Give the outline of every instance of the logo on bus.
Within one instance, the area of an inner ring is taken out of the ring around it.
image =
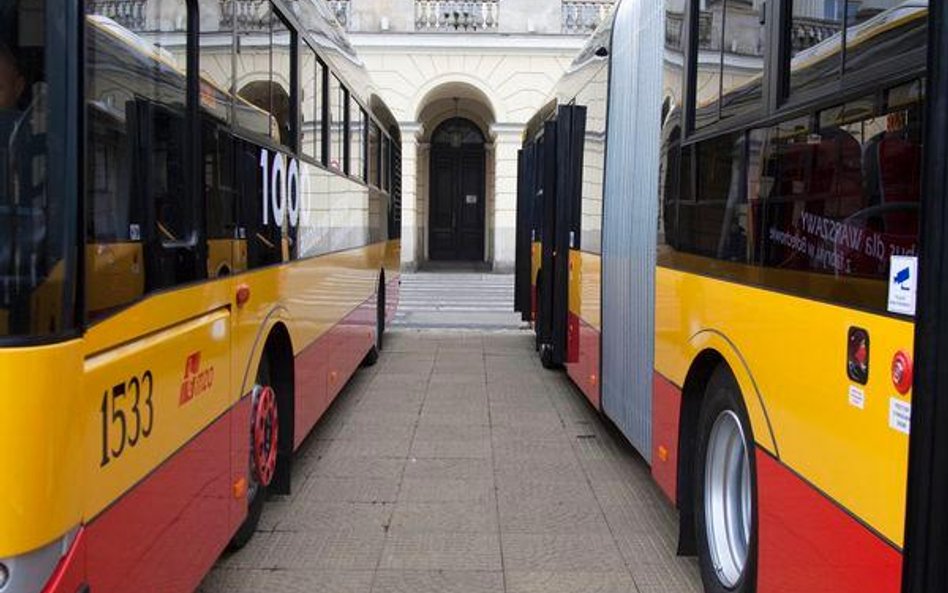
[[[187,359],[185,366],[184,377],[181,385],[179,401],[179,406],[182,406],[197,397],[210,390],[213,384],[214,376],[214,366],[201,369],[201,352],[199,351],[191,354]]]
[[[266,149],[261,149],[260,163],[261,173],[262,224],[266,226],[272,223],[281,227],[286,216],[291,227],[296,227],[299,222],[301,206],[301,176],[300,164],[296,158],[288,157],[279,152],[271,152]]]

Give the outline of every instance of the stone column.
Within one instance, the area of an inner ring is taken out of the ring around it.
[[[419,249],[419,238],[418,221],[419,199],[417,193],[417,178],[418,144],[415,136],[420,129],[418,122],[400,122],[402,149],[402,218],[401,261],[403,270],[412,271],[417,269]]]
[[[496,273],[512,273],[515,267],[516,241],[517,179],[518,170],[517,153],[521,145],[521,136],[523,128],[521,124],[499,123],[492,126],[494,138],[494,173],[493,252],[493,268]]]

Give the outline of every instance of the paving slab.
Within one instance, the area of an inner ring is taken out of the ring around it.
[[[543,369],[534,353],[532,333],[517,329],[419,329],[399,327],[389,332],[378,365],[361,372],[349,383],[296,454],[291,496],[270,496],[255,537],[243,550],[224,555],[201,585],[199,593],[258,591],[279,593],[701,593],[696,561],[675,556],[678,515],[651,478],[648,466],[591,407],[563,373]]]

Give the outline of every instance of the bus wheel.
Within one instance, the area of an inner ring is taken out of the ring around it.
[[[540,360],[544,368],[549,369],[554,369],[558,367],[553,360],[553,348],[551,344],[545,343],[541,343],[539,347]]]
[[[377,292],[376,337],[376,341],[364,358],[361,364],[362,368],[372,366],[377,363],[383,346],[383,336],[385,329],[386,299],[385,294],[385,289],[384,272],[380,274]]]
[[[706,593],[753,593],[756,589],[757,537],[756,506],[756,478],[753,451],[753,436],[737,383],[729,369],[723,366],[714,371],[708,384],[699,419],[695,471],[695,517],[699,564]]]
[[[278,399],[270,381],[268,358],[264,355],[257,381],[252,393],[250,432],[250,446],[247,497],[248,509],[246,518],[230,542],[230,549],[240,549],[252,538],[261,517],[266,497],[266,492],[275,474],[279,439]]]

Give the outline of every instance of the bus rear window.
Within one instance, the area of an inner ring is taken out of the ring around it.
[[[63,85],[64,53],[46,47],[47,16],[43,2],[20,0],[0,0],[0,156],[0,299],[0,337],[41,337],[60,333],[73,325],[72,266],[67,248],[73,241],[71,231],[75,215],[66,205],[64,180],[47,180],[48,164],[53,156],[63,166],[62,139],[56,128],[62,125],[64,115],[58,109],[66,96],[62,89],[48,87],[47,76],[51,84]],[[62,50],[62,39],[55,42]]]

